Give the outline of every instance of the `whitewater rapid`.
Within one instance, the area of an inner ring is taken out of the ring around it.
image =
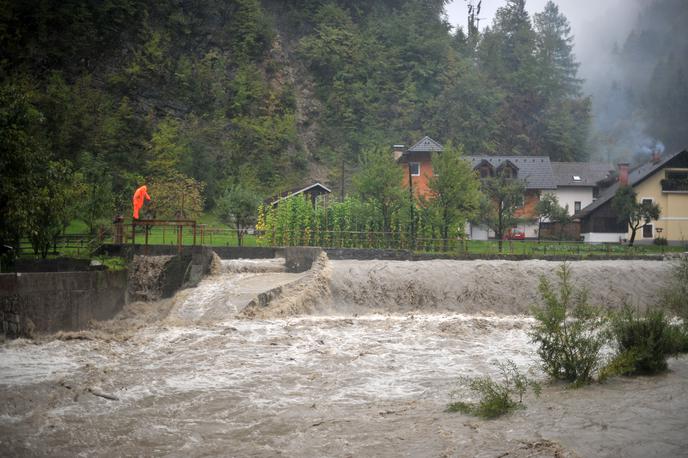
[[[325,261],[306,274],[285,273],[282,259],[222,262],[196,288],[180,291],[173,299],[132,304],[116,319],[80,333],[65,333],[37,341],[20,339],[0,345],[0,441],[8,455],[99,456],[124,455],[175,456],[363,456],[493,456],[508,452],[514,456],[530,456],[522,444],[543,447],[545,457],[571,449],[585,456],[637,456],[648,451],[648,440],[664,455],[685,450],[688,362],[672,360],[673,373],[660,379],[621,381],[570,393],[555,386],[546,389],[542,399],[527,398],[528,409],[508,419],[482,425],[467,417],[443,412],[459,376],[497,375],[496,362],[512,360],[521,371],[544,382],[528,332],[533,322],[517,305],[538,299],[519,296],[537,282],[538,274],[553,275],[556,263],[530,262],[521,266],[488,261],[472,264],[450,261],[399,262]],[[667,266],[660,263],[635,266],[605,264],[573,266],[577,278],[595,278],[600,289],[612,284],[638,295],[647,285],[641,275],[662,275]],[[253,294],[280,284],[286,296],[265,308],[263,316],[249,320],[243,312]],[[465,298],[456,299],[469,282],[479,282],[472,300],[487,298],[482,312],[466,313]],[[504,293],[509,303],[489,305],[495,287],[510,278],[515,281]]]

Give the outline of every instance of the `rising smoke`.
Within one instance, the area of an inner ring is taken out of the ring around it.
[[[584,81],[583,92],[591,96],[593,104],[592,131],[590,141],[591,159],[609,162],[625,161],[641,162],[654,151],[664,152],[665,148],[662,139],[651,135],[646,116],[638,108],[640,95],[631,89],[647,86],[658,61],[650,59],[643,59],[630,65],[622,57],[621,53],[632,32],[642,26],[641,13],[653,4],[653,0],[599,0],[595,1],[567,0],[554,0],[560,10],[569,20],[574,38],[574,51],[580,64],[579,75]],[[453,24],[465,27],[466,13],[466,0],[455,0],[447,5],[448,20]],[[481,0],[481,28],[490,25],[497,9],[505,4],[506,0]],[[531,16],[543,10],[548,0],[527,0],[526,6]]]

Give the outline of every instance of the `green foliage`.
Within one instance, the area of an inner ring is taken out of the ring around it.
[[[461,142],[470,154],[489,152],[563,155],[558,159],[584,157],[583,142],[589,119],[589,105],[576,94],[576,65],[571,55],[569,30],[564,18],[552,6],[532,22],[518,1],[509,1],[491,29],[483,33],[474,28],[468,37],[454,36],[442,16],[445,0],[412,0],[375,2],[310,0],[298,2],[261,2],[257,0],[210,0],[189,5],[183,2],[134,2],[129,0],[48,2],[29,0],[5,5],[0,22],[0,84],[14,91],[26,108],[24,121],[3,132],[6,142],[26,142],[17,149],[51,152],[51,159],[71,162],[84,191],[100,195],[81,208],[92,229],[117,211],[128,209],[132,191],[142,182],[179,173],[204,185],[203,206],[211,210],[230,182],[252,187],[263,196],[300,184],[316,169],[338,183],[342,200],[349,190],[363,151],[394,141],[411,142],[425,132],[443,141]],[[411,223],[410,217],[393,208],[383,218],[383,227],[391,231]],[[22,209],[3,211],[24,234]],[[416,225],[429,234],[442,230],[438,223],[427,218]],[[3,94],[5,114],[18,106]],[[110,176],[95,177],[92,160]],[[24,154],[10,168],[25,169],[20,163]]]
[[[110,270],[114,271],[118,271],[127,269],[128,265],[126,259],[119,257],[102,257],[97,259],[105,266]]]
[[[637,202],[637,194],[631,186],[627,185],[621,185],[617,190],[612,200],[611,205],[613,210],[616,214],[619,222],[624,222],[628,224],[631,230],[631,237],[628,244],[632,246],[634,242],[636,233],[639,228],[659,218],[661,211],[660,207],[656,204],[652,202]]]
[[[540,199],[536,205],[535,209],[535,213],[538,218],[540,223],[546,218],[549,222],[555,222],[559,223],[560,232],[559,239],[563,240],[563,233],[565,225],[572,222],[572,218],[569,214],[568,209],[568,204],[565,208],[560,206],[557,196],[551,193],[545,193]],[[540,231],[538,231],[538,239],[540,236]]]
[[[495,233],[495,237],[500,241],[500,252],[502,247],[501,242],[505,235],[507,230],[518,223],[519,219],[515,216],[516,210],[522,206],[525,192],[525,186],[524,182],[518,179],[513,179],[501,173],[494,177],[486,177],[481,180],[481,186],[482,196],[478,213],[474,221],[485,225]]]
[[[467,161],[462,158],[462,148],[454,148],[450,143],[441,154],[435,154],[432,159],[433,169],[433,174],[428,183],[430,194],[429,206],[437,222],[440,232],[441,238],[447,240],[458,235],[459,227],[462,231],[465,223],[476,214],[479,203],[479,181]]]
[[[616,313],[611,320],[611,333],[616,346],[617,354],[611,362],[602,372],[605,377],[618,374],[628,375],[645,374],[656,374],[668,370],[667,358],[676,355],[681,351],[685,336],[682,329],[676,325],[672,325],[668,316],[660,309],[648,309],[642,313],[638,310],[626,305],[623,309]]]
[[[76,177],[76,201],[78,205],[77,216],[88,225],[89,233],[93,235],[97,226],[109,225],[113,215],[114,203],[114,197],[112,189],[112,179],[108,169],[107,162],[101,157],[85,152],[81,157],[81,168]]]
[[[466,390],[478,397],[477,402],[456,401],[450,404],[447,409],[448,412],[459,412],[477,416],[488,419],[497,417],[519,408],[523,408],[522,399],[529,387],[538,397],[542,388],[538,383],[519,372],[514,362],[507,359],[507,363],[496,363],[502,380],[496,381],[489,377],[461,377],[459,381],[460,389],[453,393],[453,397],[464,395]],[[514,397],[518,397],[517,401]]]
[[[203,211],[203,184],[190,177],[185,176],[179,173],[173,173],[173,175],[154,178],[147,185],[148,190],[151,200],[144,203],[142,218],[159,219],[197,219]]]
[[[32,245],[35,254],[46,258],[51,245],[56,238],[67,226],[71,219],[75,216],[73,210],[78,203],[76,201],[79,197],[75,192],[72,172],[66,164],[57,162],[48,162],[41,178],[30,191],[32,197],[24,202],[28,205],[29,218],[28,237]]]
[[[237,235],[238,245],[242,247],[243,238],[249,227],[256,223],[259,201],[254,191],[239,185],[235,185],[227,189],[219,201],[217,207],[217,213],[221,221],[227,224],[233,224]]]
[[[390,232],[393,213],[400,209],[403,203],[403,190],[401,186],[404,176],[404,170],[397,165],[389,151],[379,148],[365,151],[361,156],[359,171],[353,178],[353,183],[355,191],[362,201],[368,203],[378,211],[382,220],[384,232]]]
[[[0,173],[1,177],[0,186],[0,242],[16,245],[20,237],[29,227],[32,196],[31,191],[39,182],[47,165],[45,149],[39,130],[44,119],[42,115],[31,102],[24,88],[17,84],[8,83],[0,86]]]
[[[683,256],[672,271],[671,277],[663,288],[660,298],[660,305],[664,308],[672,311],[678,315],[683,321],[688,330],[688,257]]]
[[[531,340],[538,345],[538,352],[544,372],[551,377],[569,382],[577,386],[591,382],[601,363],[601,349],[607,340],[606,329],[608,320],[601,308],[589,305],[587,301],[587,294],[585,290],[575,288],[571,281],[571,269],[565,262],[558,270],[559,283],[557,290],[544,276],[540,278],[539,293],[544,305],[532,307],[536,322],[530,333]]]

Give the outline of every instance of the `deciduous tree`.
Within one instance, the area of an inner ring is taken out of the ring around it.
[[[223,222],[227,224],[233,224],[235,229],[239,246],[243,246],[243,238],[249,227],[256,223],[258,210],[259,200],[255,192],[238,184],[226,189],[218,203],[218,215]]]
[[[497,176],[484,178],[481,184],[482,197],[478,214],[476,220],[479,224],[483,224],[493,231],[498,241],[500,253],[502,249],[502,242],[507,230],[518,223],[519,219],[515,215],[516,210],[523,205],[523,200],[525,189],[524,181],[507,177],[503,174],[498,174]]]
[[[445,249],[449,238],[457,235],[459,228],[463,229],[466,222],[475,215],[479,205],[479,180],[467,161],[462,158],[462,148],[454,147],[450,144],[440,153],[435,154],[432,159],[433,169],[433,174],[428,183],[430,194],[429,204],[438,222],[441,237],[444,241]]]
[[[627,223],[631,231],[631,237],[629,241],[629,246],[633,246],[635,238],[636,232],[639,228],[659,218],[661,211],[660,207],[653,202],[638,202],[636,193],[631,186],[620,186],[612,200],[611,205],[613,210],[617,215],[618,221]]]
[[[354,189],[363,201],[368,202],[375,207],[382,221],[382,226],[385,233],[390,232],[391,226],[392,214],[403,206],[403,196],[402,181],[404,177],[404,171],[394,160],[390,152],[381,148],[366,150],[362,155],[358,173],[353,177]]]

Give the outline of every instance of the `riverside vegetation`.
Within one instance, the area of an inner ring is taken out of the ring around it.
[[[572,284],[570,266],[565,263],[561,265],[558,272],[559,282],[556,286],[541,277],[539,291],[544,305],[532,307],[536,322],[530,332],[531,340],[536,345],[542,371],[551,379],[563,381],[577,388],[596,380],[603,382],[614,376],[653,375],[668,371],[667,359],[688,352],[688,322],[685,317],[687,308],[685,292],[688,269],[688,258],[683,257],[679,262],[655,307],[641,311],[626,304],[620,311],[610,311],[588,304],[586,291]],[[465,413],[487,418],[493,418],[522,407],[522,397],[529,386],[539,396],[540,385],[519,373],[512,361],[497,363],[502,381],[496,381],[489,377],[460,377],[459,382],[460,388],[452,396],[465,395],[467,390],[479,398],[477,402],[458,400],[449,404],[447,411]],[[673,321],[664,310],[673,311],[678,315],[679,321]],[[611,347],[613,354],[608,357],[603,356],[604,347]],[[518,394],[518,401],[512,398]]]

